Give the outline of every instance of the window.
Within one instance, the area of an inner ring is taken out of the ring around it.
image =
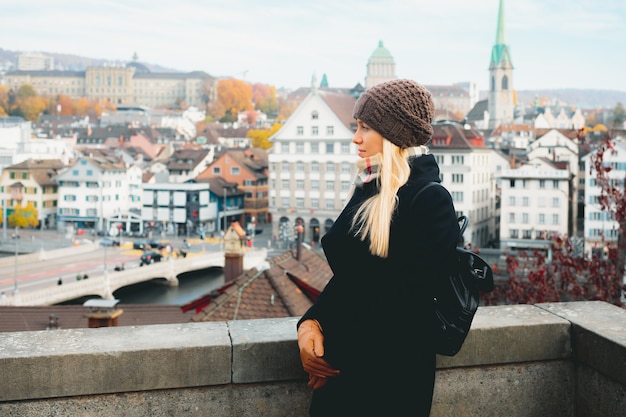
[[[545,218],[545,214],[542,213],[538,215],[538,223],[541,224],[545,224],[546,222]]]
[[[516,204],[516,197],[514,196],[509,196],[509,205],[511,206],[515,206]]]
[[[350,154],[350,144],[348,143],[342,143],[341,146],[341,153],[344,154]]]
[[[299,190],[304,190],[304,181],[302,180],[297,180],[296,183],[296,189]]]
[[[303,126],[297,126],[296,131],[297,129],[297,135],[302,135],[304,134],[304,130]]]
[[[326,130],[326,134],[329,136],[332,136],[334,133],[334,126],[327,126]]]
[[[463,183],[464,181],[463,174],[452,174],[452,182],[455,183]]]
[[[311,163],[311,172],[319,172],[319,163],[315,161]]]
[[[346,192],[350,190],[350,188],[351,182],[347,181],[342,181],[341,184],[341,191]]]
[[[281,165],[281,170],[287,172],[289,172],[290,169],[289,164],[288,162],[282,162]]]
[[[304,143],[297,143],[296,146],[296,153],[301,154],[305,153],[304,152]]]
[[[523,197],[522,200],[522,205],[526,207],[529,206],[529,198],[527,197]]]
[[[515,213],[509,213],[509,222],[511,223],[515,223]]]
[[[282,143],[281,146],[281,153],[288,154],[289,152],[289,143]]]
[[[334,209],[334,201],[329,199],[330,200],[326,200],[326,205],[325,203],[326,209]]]
[[[329,161],[326,165],[326,172],[329,173],[334,173],[335,171],[335,167],[334,163],[330,162]]]
[[[311,129],[311,135],[313,136],[317,136],[318,134],[318,126],[312,126]]]
[[[314,198],[312,199],[311,200],[311,208],[316,209],[320,208],[319,207],[319,199]]]
[[[457,155],[453,155],[451,156],[452,160],[452,164],[464,164],[464,156],[460,155],[462,156]]]
[[[288,179],[285,179],[281,180],[281,188],[284,189],[289,189],[290,185],[290,181]]]
[[[522,213],[522,223],[526,224],[529,223],[529,217],[528,213]]]
[[[463,202],[463,192],[459,192],[453,191],[451,194],[454,201],[457,202]]]
[[[341,172],[344,173],[350,173],[351,171],[351,164],[347,162],[343,162],[341,165]]]
[[[230,170],[230,174],[233,175],[239,175],[240,173],[240,167],[231,167]]]
[[[219,166],[214,166],[212,169],[213,175],[219,175],[217,176],[221,175],[221,167]]]
[[[311,153],[314,154],[319,154],[319,143],[315,142],[314,142],[310,144],[311,148]]]
[[[65,201],[76,201],[76,195],[65,195],[64,198]]]
[[[553,197],[552,200],[552,207],[560,207],[560,198],[558,197]]]
[[[552,214],[552,224],[554,225],[558,225],[559,223],[559,215],[557,214]]]
[[[334,190],[334,181],[326,181],[325,189],[330,191]]]
[[[290,206],[289,199],[288,197],[284,197],[282,198],[281,199],[281,207],[288,207]]]
[[[296,171],[299,172],[304,172],[304,163],[302,161],[298,161],[297,163],[296,161]]]
[[[311,119],[314,120],[318,120],[319,118],[319,113],[317,111],[313,111],[311,114]]]
[[[539,180],[539,188],[544,189],[546,188],[545,180]]]
[[[519,234],[519,231],[516,229],[510,229],[510,238],[514,238],[514,239],[518,238]]]
[[[297,198],[296,201],[296,207],[299,208],[304,208],[304,199],[302,198]]]
[[[526,239],[531,239],[532,237],[532,230],[523,230],[523,238]]]
[[[319,181],[317,180],[311,180],[310,183],[311,190],[319,190]]]
[[[329,154],[334,154],[334,143],[327,143],[326,146],[326,153]]]

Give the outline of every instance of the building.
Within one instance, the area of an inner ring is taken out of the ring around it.
[[[236,183],[239,190],[245,193],[244,214],[244,220],[242,224],[247,228],[251,225],[272,223],[269,211],[268,153],[260,148],[234,148],[225,150],[215,157],[214,161],[202,172],[197,177],[198,181],[209,178],[220,177],[227,182]]]
[[[17,60],[17,69],[26,71],[43,70],[54,70],[54,59],[51,57],[41,53],[35,52],[26,52],[18,55]]]
[[[356,150],[351,141],[356,127],[352,114],[356,98],[351,95],[319,90],[312,87],[311,92],[297,108],[281,129],[270,138],[274,145],[269,152],[270,176],[270,195],[269,210],[273,219],[273,234],[281,245],[290,245],[295,237],[293,231],[298,221],[302,221],[305,230],[304,241],[317,244],[324,233],[329,229],[340,212],[350,192],[355,171]]]
[[[58,190],[58,227],[62,230],[83,229],[90,229],[101,232],[110,232],[115,235],[119,232],[119,228],[112,228],[113,224],[112,218],[126,211],[130,206],[131,189],[126,165],[113,158],[89,157],[81,157],[57,176]]]
[[[585,215],[584,228],[584,248],[586,255],[594,254],[600,256],[606,256],[605,246],[615,247],[618,239],[619,225],[610,210],[603,209],[598,201],[602,191],[596,179],[596,172],[593,167],[592,152],[582,157],[586,173],[585,184],[584,211]],[[623,189],[626,173],[626,144],[623,136],[611,139],[615,152],[605,152],[603,156],[604,164],[610,166],[611,170],[607,175],[616,187]],[[625,197],[622,191],[622,202]]]
[[[536,140],[529,144],[527,151],[527,156],[528,160],[533,160],[537,158],[544,158],[551,161],[564,163],[569,174],[570,185],[566,188],[568,193],[566,203],[568,207],[568,222],[566,233],[570,236],[576,236],[578,233],[577,228],[578,206],[576,203],[578,194],[579,174],[579,153],[578,144],[561,132],[555,129],[552,129],[546,132],[538,132],[538,136]]]
[[[499,176],[501,183],[501,212],[500,235],[500,250],[543,250],[548,256],[552,237],[557,236],[567,235],[569,220],[570,171],[567,163],[559,163],[543,157],[537,157],[518,168],[503,170]]]
[[[205,108],[216,99],[217,89],[217,80],[205,72],[197,71],[186,73],[152,73],[144,66],[134,61],[124,66],[92,66],[83,71],[37,70],[24,70],[8,71],[5,75],[5,84],[16,92],[23,85],[31,85],[39,96],[52,97],[65,95],[73,99],[87,98],[89,100],[98,100],[110,102],[116,106],[144,106],[155,108],[180,106],[182,102],[189,106],[197,106]]]
[[[380,40],[377,47],[373,52],[367,62],[367,73],[365,79],[365,88],[368,89],[378,84],[398,78],[396,76],[395,61],[388,49],[384,47],[382,39]]]
[[[489,67],[489,77],[490,75],[488,98],[489,128],[492,129],[503,123],[512,123],[514,119],[515,98],[515,94],[513,86],[513,68],[511,54],[510,50],[506,42],[506,38],[504,16],[504,0],[500,0],[497,26],[496,41],[492,48]]]
[[[2,197],[4,210],[2,215],[8,218],[14,211],[16,207],[25,207],[31,204],[37,211],[39,227],[48,228],[56,228],[58,191],[56,177],[66,166],[62,161],[53,159],[35,160],[30,159],[4,168],[0,177],[0,190]]]
[[[165,233],[186,236],[195,233],[202,233],[217,216],[217,204],[210,198],[209,185],[205,183],[169,183],[143,184],[141,217],[146,231],[155,234]]]

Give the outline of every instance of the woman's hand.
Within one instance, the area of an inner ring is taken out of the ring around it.
[[[309,381],[308,386],[314,389],[320,388],[326,384],[326,378],[338,375],[340,371],[335,369],[323,358],[324,354],[324,338],[321,327],[317,321],[309,319],[301,323],[298,329],[298,344],[300,352],[301,361],[304,369],[309,375]]]

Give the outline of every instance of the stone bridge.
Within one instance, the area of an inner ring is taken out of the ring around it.
[[[123,271],[111,272],[97,276],[90,275],[89,279],[72,282],[60,286],[56,285],[38,290],[20,292],[12,296],[0,300],[0,305],[29,306],[52,305],[90,295],[99,296],[105,299],[113,299],[113,292],[123,287],[154,279],[163,279],[173,286],[178,285],[178,276],[184,273],[206,269],[213,267],[224,267],[224,253],[220,251],[184,258],[169,258],[161,262],[155,263],[138,268],[128,269]],[[265,260],[268,252],[264,249],[245,252],[244,259],[244,269],[255,267],[259,268]]]

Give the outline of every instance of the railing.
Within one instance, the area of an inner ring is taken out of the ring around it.
[[[183,415],[230,416],[306,416],[310,393],[298,359],[295,318],[247,320],[169,325],[0,333],[0,415],[31,416],[64,415],[79,416],[160,416]],[[479,307],[471,332],[461,352],[455,358],[439,357],[431,417],[455,416],[510,417],[626,417],[626,310],[601,302],[577,302],[530,305]],[[389,343],[407,343],[409,335],[391,335]]]

